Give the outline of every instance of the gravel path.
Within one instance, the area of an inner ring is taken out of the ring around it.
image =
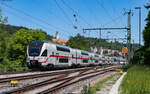
[[[83,88],[85,85],[90,86],[88,85],[92,86],[99,81],[102,80],[107,77],[115,73],[116,72],[111,72],[103,74],[102,74],[98,76],[94,77],[90,79],[85,80],[77,83],[62,90],[58,93],[56,94],[81,94],[81,92]]]
[[[123,78],[126,74],[126,71],[117,81],[113,86],[109,93],[110,94],[119,94],[118,89],[119,91],[119,87],[123,79]]]
[[[114,84],[115,84],[116,80],[118,80],[120,76],[121,75],[114,75],[112,79],[105,82],[101,89],[99,90],[101,91],[97,91],[96,94],[111,94],[109,93]]]

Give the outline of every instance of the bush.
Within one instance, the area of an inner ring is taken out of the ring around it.
[[[144,63],[148,65],[150,65],[150,60],[149,62],[150,58],[150,47],[146,49],[144,55]]]
[[[2,62],[0,65],[0,72],[12,72],[21,71],[30,70],[25,66],[26,67],[22,67],[21,62],[20,60],[14,61],[5,60],[5,62]]]

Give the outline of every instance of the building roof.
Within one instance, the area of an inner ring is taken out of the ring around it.
[[[52,39],[52,41],[56,43],[56,42],[61,43],[65,43],[69,40],[59,39]]]

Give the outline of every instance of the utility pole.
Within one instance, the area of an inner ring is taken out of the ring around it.
[[[101,39],[101,30],[99,30],[99,39]]]
[[[131,10],[127,11],[129,12],[126,12],[128,16],[128,20],[127,27],[128,28],[127,31],[127,45],[128,51],[127,56],[128,64],[130,62],[131,56],[130,57],[131,53],[131,13],[132,15]]]
[[[139,49],[141,45],[141,7],[136,7],[134,8],[139,10]],[[140,64],[141,53],[139,55],[139,62]]]
[[[101,30],[99,30],[99,37],[100,49],[102,48],[101,44],[102,45],[101,41],[102,43],[101,34]],[[101,50],[100,51],[101,53]]]
[[[127,30],[127,49],[128,47],[127,56],[127,62],[130,63],[131,56],[130,58],[131,52],[131,15],[132,13],[130,9],[129,11],[124,14],[127,14],[128,15],[127,26],[128,27],[119,28],[121,27],[117,28],[119,27],[115,28],[89,28],[83,29],[83,32],[87,30],[91,30],[89,31],[94,30],[100,30],[101,31],[102,30],[106,30],[104,31],[109,30]]]
[[[136,7],[134,8],[139,10],[139,48],[141,45],[141,7]]]

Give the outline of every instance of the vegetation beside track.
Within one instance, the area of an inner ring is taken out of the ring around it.
[[[102,80],[101,80],[95,84],[96,85],[89,87],[91,86],[84,86],[82,92],[81,90],[82,94],[95,94],[97,90],[98,92],[106,82],[112,79],[113,79],[114,76],[118,76],[120,74],[116,73],[118,74],[111,75],[106,78]],[[114,82],[115,84],[115,81]]]
[[[128,69],[127,73],[124,78],[120,88],[121,94],[150,94],[150,67],[145,65],[134,65],[134,66]]]

